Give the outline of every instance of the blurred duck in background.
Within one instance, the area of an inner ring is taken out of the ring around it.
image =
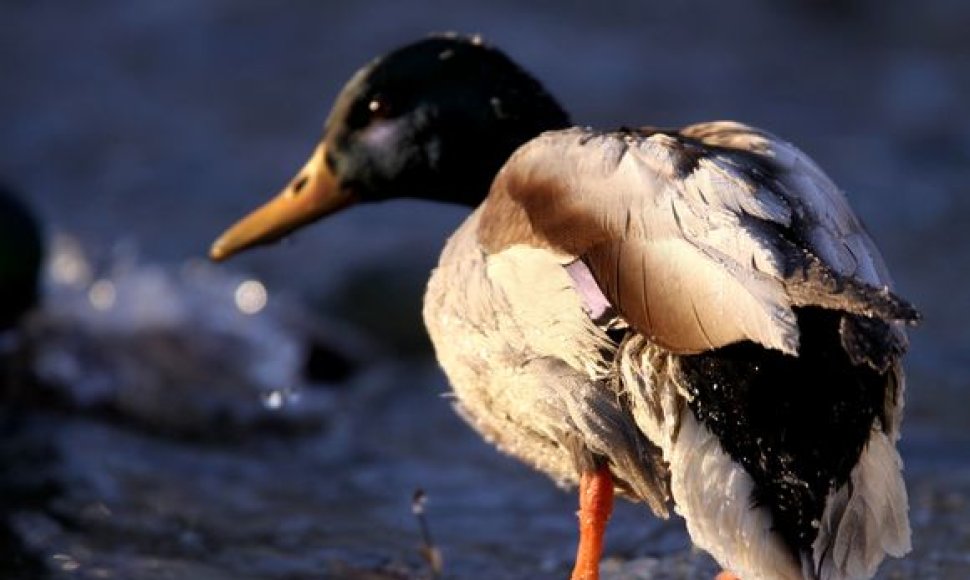
[[[144,429],[183,436],[228,437],[260,427],[283,432],[316,430],[330,420],[333,395],[322,389],[304,389],[309,385],[343,380],[353,373],[354,362],[347,352],[369,348],[369,343],[349,329],[332,330],[333,324],[302,312],[299,306],[281,297],[272,297],[261,281],[233,275],[199,260],[174,267],[140,261],[133,246],[119,241],[106,252],[93,251],[63,232],[45,238],[38,219],[12,190],[0,186],[0,407],[5,403],[32,404],[132,419]],[[331,374],[313,372],[312,361],[326,359]],[[241,352],[251,364],[237,364]],[[288,404],[300,398],[302,405]]]
[[[9,329],[15,326],[27,312],[37,305],[39,297],[41,267],[44,259],[44,245],[40,225],[37,219],[28,208],[14,193],[9,187],[0,183],[0,331]]]
[[[900,557],[911,549],[907,497],[896,447],[904,389],[900,360],[908,344],[903,325],[917,321],[916,310],[890,291],[891,279],[878,251],[838,188],[804,153],[765,132],[732,122],[703,123],[678,130],[647,128],[603,132],[572,127],[568,115],[537,81],[500,52],[473,38],[446,36],[417,41],[376,60],[354,75],[335,101],[321,142],[309,161],[277,198],[231,227],[211,248],[218,261],[251,246],[277,240],[297,228],[353,205],[409,197],[466,205],[473,212],[448,242],[426,292],[424,314],[440,363],[452,383],[457,411],[489,441],[566,485],[580,485],[580,543],[572,579],[596,579],[614,492],[646,504],[661,518],[673,509],[684,517],[693,542],[743,579],[852,579],[872,577],[886,555]],[[301,268],[311,268],[339,247],[306,252]]]

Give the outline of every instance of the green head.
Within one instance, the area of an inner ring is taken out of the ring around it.
[[[240,221],[213,245],[212,256],[218,260],[251,246],[276,240],[297,228],[350,205],[399,198],[417,198],[475,206],[483,200],[496,173],[516,148],[544,131],[568,127],[570,118],[539,83],[501,52],[469,37],[435,36],[400,48],[358,70],[339,94],[327,120],[322,140],[308,162],[277,198]]]

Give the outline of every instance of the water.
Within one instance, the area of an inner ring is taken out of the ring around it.
[[[0,62],[6,81],[0,95],[0,178],[19,186],[56,232],[71,232],[55,253],[45,311],[31,324],[31,348],[42,383],[15,383],[0,414],[0,567],[4,578],[429,578],[411,498],[417,488],[427,491],[426,519],[449,578],[563,578],[573,553],[575,498],[480,442],[452,413],[419,325],[421,283],[461,211],[406,203],[357,209],[298,236],[293,243],[215,267],[200,258],[221,228],[277,190],[309,154],[332,97],[354,69],[377,53],[433,30],[481,32],[540,76],[584,125],[675,124],[729,117],[763,126],[799,143],[843,186],[883,249],[902,293],[922,309],[926,322],[913,333],[904,453],[912,508],[914,553],[882,567],[882,578],[966,578],[970,573],[970,430],[966,422],[970,307],[964,295],[970,273],[970,195],[970,70],[969,7],[951,0],[911,3],[856,0],[674,4],[522,2],[468,3],[353,4],[211,0],[138,3],[106,0],[84,4],[14,1],[0,7]],[[610,578],[703,578],[717,571],[708,558],[691,552],[680,522],[655,522],[643,508],[623,504],[609,532],[606,571]]]

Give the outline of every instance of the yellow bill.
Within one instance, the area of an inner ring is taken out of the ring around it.
[[[347,207],[356,201],[352,194],[341,189],[326,162],[326,145],[321,144],[302,169],[283,191],[266,204],[249,214],[232,226],[215,241],[210,250],[210,259],[220,261],[251,247],[274,242],[302,226]]]

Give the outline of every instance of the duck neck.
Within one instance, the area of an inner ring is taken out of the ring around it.
[[[571,126],[570,118],[558,103],[543,91],[540,98],[534,98],[527,109],[513,109],[507,113],[499,108],[495,116],[476,130],[443,136],[440,149],[441,153],[438,168],[441,187],[436,188],[424,197],[433,200],[458,204],[471,208],[479,206],[488,195],[493,181],[502,167],[519,147],[546,131],[562,129]],[[515,104],[510,102],[509,109]]]

